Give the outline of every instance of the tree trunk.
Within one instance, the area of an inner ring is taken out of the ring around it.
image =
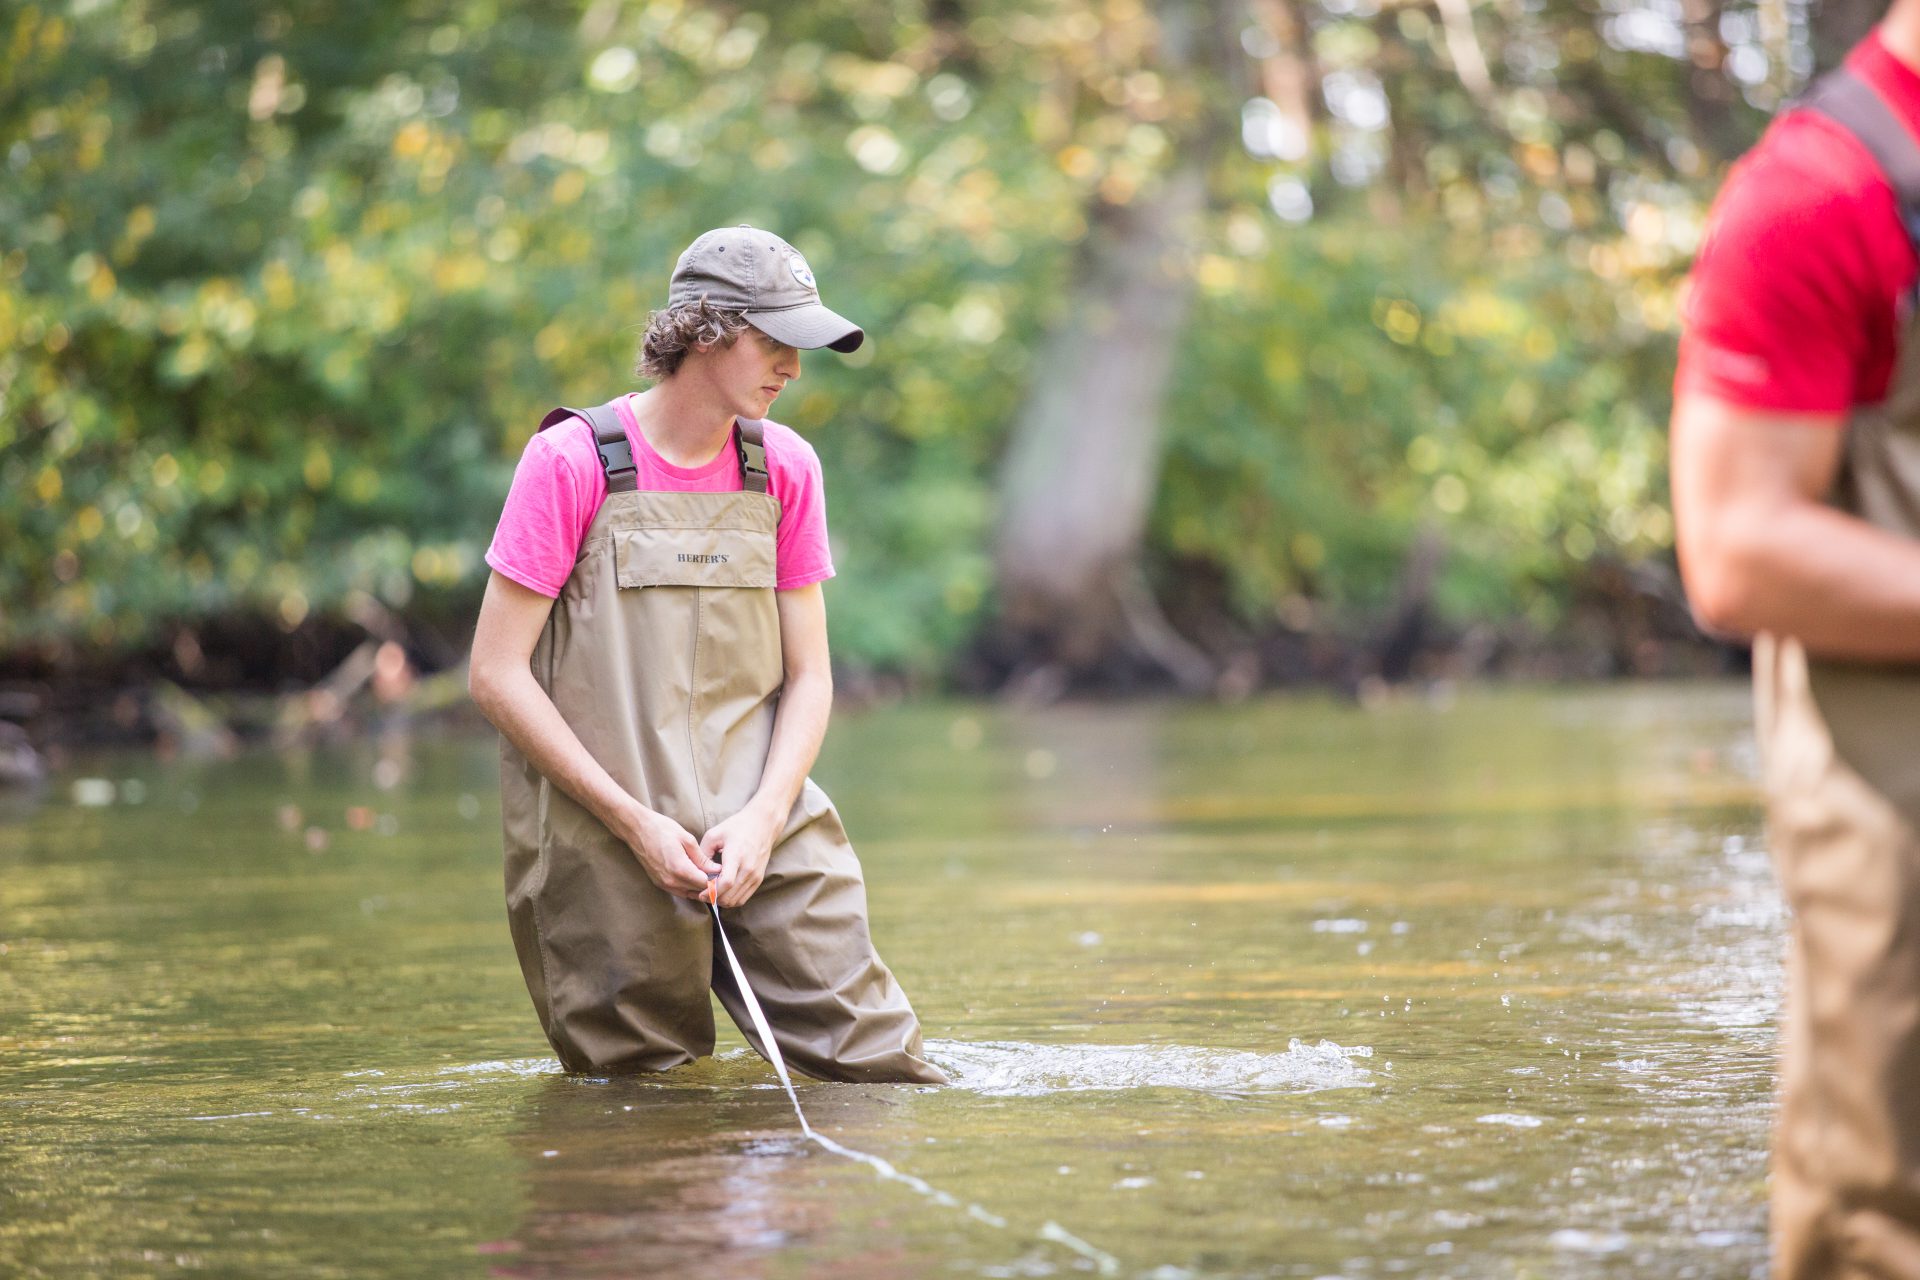
[[[1850,48],[1867,34],[1884,14],[1888,6],[1886,0],[1820,0],[1815,9],[1812,24],[1812,40],[1815,57],[1816,74],[1838,66]]]
[[[1207,167],[1220,127],[1203,106],[1197,117],[1171,124],[1176,157],[1158,183],[1122,205],[1094,202],[1066,313],[1045,344],[1034,382],[1015,421],[1000,479],[1001,509],[995,551],[1001,634],[1018,667],[1069,675],[1086,672],[1123,651],[1173,672],[1184,686],[1209,679],[1210,665],[1165,626],[1140,577],[1139,555],[1158,477],[1163,401],[1193,297],[1192,259],[1206,202]],[[1171,82],[1220,82],[1244,19],[1236,8],[1199,0],[1161,0],[1159,71]]]
[[[1204,200],[1205,174],[1197,158],[1182,161],[1161,186],[1125,206],[1102,210],[1085,239],[1070,308],[1049,338],[1003,466],[996,564],[1003,623],[1019,649],[1034,661],[1085,670],[1113,651],[1126,626],[1124,582],[1138,571],[1137,559],[1158,475],[1162,403],[1193,292],[1187,257]]]
[[[1321,71],[1296,0],[1253,0],[1248,10],[1272,42],[1272,52],[1259,59],[1255,72],[1259,91],[1276,104],[1297,132],[1298,154],[1282,154],[1280,158],[1293,163],[1305,163],[1312,157],[1315,122],[1321,117],[1320,96]]]
[[[1739,103],[1736,87],[1725,71],[1728,50],[1720,34],[1722,0],[1682,0],[1681,7],[1685,23],[1687,56],[1691,67],[1688,78],[1686,101],[1688,116],[1695,143],[1708,155],[1725,162],[1743,152],[1748,142],[1737,113]]]

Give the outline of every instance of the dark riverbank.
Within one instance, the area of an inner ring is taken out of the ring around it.
[[[480,725],[464,689],[471,620],[382,617],[308,620],[290,632],[264,620],[235,619],[173,630],[166,641],[117,655],[60,647],[0,659],[0,778],[29,782],[75,749],[109,745],[151,747],[162,754],[218,758],[252,742],[291,746],[346,739],[411,727]],[[1518,621],[1453,624],[1418,606],[1358,625],[1284,610],[1258,633],[1209,610],[1186,611],[1175,640],[1193,657],[1179,670],[1147,646],[1124,647],[1089,669],[1067,670],[1037,661],[1006,636],[988,633],[957,656],[943,679],[840,667],[835,675],[842,707],[944,692],[1033,703],[1171,696],[1231,702],[1274,689],[1325,688],[1365,703],[1397,690],[1479,681],[1547,682],[1693,678],[1744,671],[1746,651],[1703,637],[1666,584],[1640,584],[1624,573],[1577,602],[1562,625],[1547,634]]]

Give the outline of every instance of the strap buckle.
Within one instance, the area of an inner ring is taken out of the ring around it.
[[[596,445],[601,464],[609,479],[620,473],[631,473],[637,470],[630,441],[623,438],[615,441],[597,440]]]
[[[767,469],[764,445],[746,439],[743,431],[737,437],[738,452],[742,470],[743,487],[750,491],[764,493],[768,491],[769,474]]]

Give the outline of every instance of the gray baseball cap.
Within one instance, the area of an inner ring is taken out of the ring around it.
[[[680,255],[669,284],[669,307],[697,303],[704,297],[710,306],[743,312],[750,323],[774,339],[800,349],[828,348],[843,353],[855,351],[864,341],[863,330],[822,304],[815,279],[803,256],[783,239],[769,232],[742,224],[704,232]]]

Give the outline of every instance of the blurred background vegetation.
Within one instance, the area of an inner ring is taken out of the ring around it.
[[[778,230],[809,256],[829,301],[873,335],[852,359],[815,355],[781,412],[823,455],[839,580],[828,589],[836,658],[850,675],[1033,690],[1157,683],[1233,692],[1280,680],[1540,669],[1623,674],[1684,666],[1687,626],[1672,575],[1663,442],[1681,279],[1718,178],[1778,106],[1876,17],[1871,6],[1780,0],[856,0],[764,6],[650,0],[285,3],[79,0],[0,7],[0,648],[12,672],[139,671],[210,685],[323,673],[368,630],[399,636],[422,668],[458,662],[487,571],[481,560],[518,454],[546,407],[606,398],[633,385],[632,349],[680,247],[705,227],[747,221]]]

